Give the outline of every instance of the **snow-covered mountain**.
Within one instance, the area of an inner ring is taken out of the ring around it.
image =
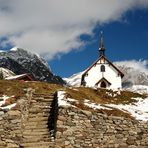
[[[83,73],[84,72],[78,72],[80,73],[73,74],[71,77],[67,78],[62,78],[66,81],[67,85],[72,86],[79,87],[81,83],[81,77]]]
[[[130,60],[132,61],[127,61],[115,62],[114,64],[118,66],[120,70],[124,73],[124,76],[122,81],[123,85],[123,87],[128,87],[134,85],[148,85],[148,61],[140,61]]]
[[[0,67],[6,68],[12,71],[16,74],[18,75],[21,74],[28,73],[32,74],[35,80],[51,82],[52,83],[64,84],[64,81],[59,76],[55,76],[52,72],[48,65],[48,63],[42,58],[36,54],[34,54],[23,49],[14,47],[16,48],[12,48],[10,51],[6,52],[0,52]]]
[[[0,67],[0,79],[4,79],[8,77],[13,76],[16,74],[11,71],[11,70],[4,68]]]
[[[113,63],[124,73],[124,77],[122,81],[123,81],[122,84],[123,84],[123,88],[133,88],[135,91],[135,88],[139,89],[143,89],[142,88],[147,91],[148,91],[148,87],[145,86],[148,86],[148,70],[146,66],[147,66],[147,62],[145,61],[136,61],[132,60],[134,61],[118,62]],[[81,75],[84,73],[82,72],[75,74],[68,78],[64,78],[64,79],[70,87],[71,86],[76,86],[76,87],[80,86],[81,80]]]

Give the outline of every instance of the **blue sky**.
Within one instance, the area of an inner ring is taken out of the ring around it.
[[[67,77],[73,74],[84,70],[94,62],[98,57],[98,51],[100,39],[100,31],[104,31],[104,39],[106,51],[106,55],[111,61],[138,60],[148,60],[148,0],[109,0],[111,5],[108,4],[108,0],[61,0],[63,1],[55,0],[48,0],[44,1],[38,0],[0,0],[0,50],[8,50],[14,46],[25,49],[31,52],[39,54],[47,60],[51,68],[54,73],[63,77]]]
[[[56,59],[49,62],[50,65],[55,73],[60,75],[64,77],[67,77],[73,74],[84,70],[94,62],[98,57],[99,56],[98,51],[100,40],[100,31],[103,30],[104,34],[104,40],[106,51],[106,55],[111,61],[115,61],[138,60],[148,60],[148,10],[139,10],[135,11],[131,11],[126,13],[121,21],[118,21],[102,25],[103,26],[97,25],[95,26],[94,33],[95,34],[92,38],[84,35],[80,38],[89,44],[87,44],[83,47],[81,51],[77,51],[73,50],[73,51]]]

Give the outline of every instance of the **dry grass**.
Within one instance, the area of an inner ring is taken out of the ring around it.
[[[51,84],[43,82],[33,82],[29,81],[31,82],[18,81],[14,81],[0,80],[0,96],[5,95],[11,96],[14,95],[17,97],[20,97],[25,95],[26,93],[25,89],[30,88],[35,89],[35,93],[40,94],[48,94],[54,92],[62,87],[62,86],[54,84]]]
[[[89,107],[85,105],[83,104],[85,103],[73,103],[73,105],[83,110],[91,111],[92,112],[96,112],[108,115],[109,116],[115,116],[124,117],[130,119],[134,119],[131,115],[130,113],[127,113],[115,108],[110,109],[112,110],[104,109],[98,109],[94,110],[94,109]]]
[[[6,95],[9,96],[15,96],[13,97],[8,98],[5,102],[1,107],[4,107],[10,105],[14,103],[18,103],[17,102],[20,98],[26,95],[26,90],[27,88],[31,88],[35,90],[34,94],[48,94],[53,93],[57,90],[61,88],[62,86],[54,84],[52,84],[41,82],[30,82],[18,81],[14,81],[0,80],[0,96]],[[14,106],[14,109],[18,109],[19,108],[18,104],[17,104],[15,108]],[[0,100],[1,101],[3,101],[3,99]]]
[[[111,104],[109,103],[118,104],[127,104],[131,103],[136,102],[136,100],[132,98],[142,97],[140,98],[144,98],[147,96],[127,91],[121,91],[119,95],[118,92],[113,92],[112,90],[100,89],[96,89],[80,87],[81,88],[67,89],[66,91],[71,99],[72,98],[79,100],[81,102],[82,102],[86,99],[91,100],[89,101],[101,104]]]
[[[111,110],[103,109],[99,109],[98,112],[100,113],[104,113],[108,115],[109,116],[115,116],[124,117],[129,119],[133,119],[135,118],[131,116],[131,114],[124,112],[118,109],[115,109],[115,108]]]

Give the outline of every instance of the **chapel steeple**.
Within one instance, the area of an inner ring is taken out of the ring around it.
[[[100,42],[100,46],[99,51],[100,57],[103,56],[105,56],[105,51],[104,44],[103,31],[101,31]]]

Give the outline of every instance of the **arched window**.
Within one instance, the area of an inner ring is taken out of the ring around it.
[[[101,72],[105,72],[105,66],[103,65],[101,65],[101,69],[100,67]]]

